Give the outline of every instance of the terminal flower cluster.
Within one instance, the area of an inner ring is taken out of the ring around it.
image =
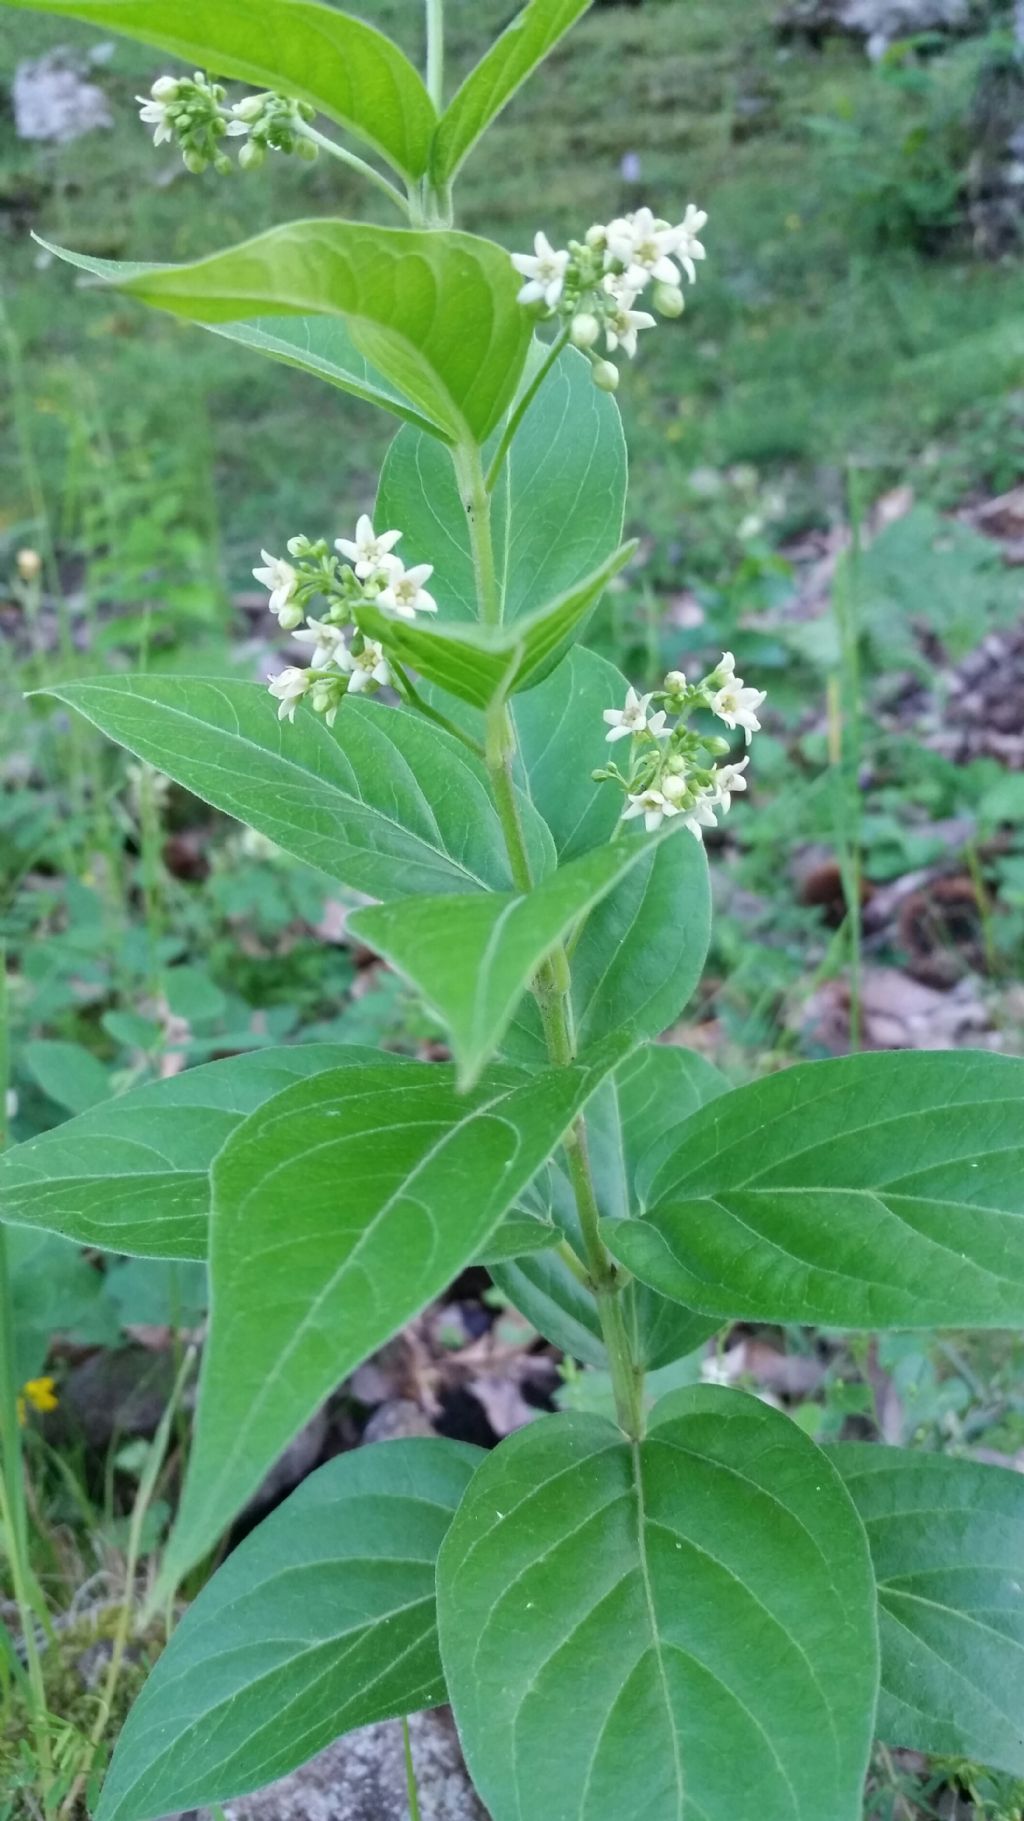
[[[733,795],[747,790],[748,756],[737,762],[718,763],[731,749],[725,738],[691,729],[688,721],[698,710],[713,714],[731,731],[742,729],[747,745],[761,725],[756,715],[766,693],[749,686],[736,674],[733,654],[725,651],[718,665],[697,683],[689,683],[683,671],[669,672],[661,689],[640,696],[631,686],[622,709],[604,710],[608,743],[630,739],[631,765],[625,774],[614,763],[594,773],[596,779],[614,779],[626,793],[622,820],[643,817],[646,829],[654,832],[665,819],[682,815],[686,827],[700,840],[705,828],[717,826],[718,815],[728,813]]]
[[[606,390],[616,390],[619,376],[616,365],[600,353],[603,336],[605,355],[622,351],[631,359],[636,353],[639,333],[656,325],[656,316],[636,306],[649,287],[652,307],[664,317],[678,317],[684,309],[683,277],[695,283],[697,262],[705,258],[705,249],[699,238],[708,216],[691,203],[677,226],[656,217],[645,207],[609,222],[592,226],[583,242],[571,241],[567,249],[554,249],[543,232],[536,233],[533,254],[512,254],[512,263],[524,281],[519,293],[519,302],[539,306],[544,315],[562,319],[574,344],[591,358],[595,383]]]
[[[377,533],[368,515],[362,515],[352,539],[338,538],[332,549],[326,541],[297,536],[288,540],[286,559],[262,550],[263,563],[252,574],[269,592],[269,608],[283,629],[310,652],[308,667],[290,666],[269,680],[269,690],[279,703],[279,718],[293,720],[298,704],[304,700],[331,725],[346,694],[372,693],[395,680],[380,642],[365,636],[357,626],[357,608],[372,604],[410,621],[420,613],[436,613],[438,605],[425,586],[434,571],[429,563],[407,568],[393,550],[403,534],[395,529]]]
[[[308,161],[317,158],[317,146],[307,130],[315,112],[311,105],[273,92],[250,94],[229,108],[225,104],[225,89],[198,71],[190,79],[162,75],[153,84],[148,97],[139,96],[141,121],[154,127],[153,144],[178,143],[188,170],[197,175],[211,166],[222,175],[233,168],[221,142],[228,138],[243,138],[237,161],[242,169],[261,165],[268,149],[297,154]]]

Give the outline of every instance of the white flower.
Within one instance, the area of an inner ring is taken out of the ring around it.
[[[278,719],[293,721],[297,705],[310,689],[313,680],[307,670],[295,667],[288,667],[277,676],[269,679],[269,691],[279,702]]]
[[[732,682],[735,678],[735,659],[733,653],[729,651],[724,651],[721,659],[710,675],[710,681],[719,687],[728,682]]]
[[[699,840],[703,840],[703,828],[708,827],[717,827],[717,822],[714,810],[715,800],[713,792],[703,791],[698,795],[697,799],[684,814],[684,826]]]
[[[706,249],[697,237],[707,221],[707,213],[689,204],[683,220],[672,232],[671,251],[692,284],[696,279],[695,261],[703,260],[706,256]]]
[[[628,307],[621,307],[607,320],[606,337],[608,350],[612,351],[621,346],[629,358],[634,358],[637,348],[638,331],[655,326],[657,320],[647,312],[634,310]]]
[[[623,812],[622,820],[628,820],[643,815],[647,832],[653,832],[659,828],[664,818],[674,816],[680,813],[679,806],[668,799],[661,790],[652,787],[638,793],[630,793],[627,800],[628,806]]]
[[[614,221],[607,228],[608,250],[612,257],[627,267],[627,280],[638,292],[652,279],[669,284],[678,284],[679,272],[669,256],[676,244],[678,231],[656,220],[650,208],[642,208],[634,213]]]
[[[713,712],[729,729],[742,728],[748,746],[753,733],[760,731],[761,724],[757,718],[756,711],[765,699],[766,692],[745,686],[741,678],[734,678],[718,689],[711,699],[710,706]]]
[[[265,566],[252,571],[253,577],[270,591],[269,611],[277,617],[284,631],[294,630],[301,622],[303,615],[294,598],[298,575],[294,567],[284,559],[277,558],[263,548],[261,555]]]
[[[392,610],[404,619],[413,620],[418,612],[437,612],[437,604],[424,585],[433,573],[433,565],[422,564],[406,571],[398,559],[391,558],[387,585],[377,598],[379,605]]]
[[[627,689],[624,708],[620,710],[610,709],[603,711],[603,718],[610,730],[606,736],[607,742],[613,742],[648,731],[658,738],[662,734],[666,719],[664,710],[649,716],[649,706],[653,698],[653,692],[640,697],[632,686]]]
[[[154,125],[153,143],[157,146],[172,141],[174,136],[173,125],[172,105],[179,92],[179,85],[172,77],[161,77],[153,84],[149,98],[135,96],[140,105],[140,120],[148,125]]]
[[[749,756],[741,761],[720,766],[715,773],[714,801],[724,815],[729,812],[732,794],[746,791],[748,787],[747,779],[743,774],[749,763]]]
[[[295,642],[312,647],[310,662],[312,670],[335,668],[346,673],[352,669],[352,658],[347,645],[344,629],[337,625],[310,617],[307,622],[307,627],[295,633]]]
[[[362,652],[352,654],[352,668],[348,691],[353,694],[365,692],[373,685],[387,685],[391,680],[382,645],[376,641],[366,640]]]
[[[574,316],[571,325],[571,338],[574,345],[583,350],[591,348],[599,338],[601,325],[598,319],[593,313],[584,311]]]
[[[365,580],[383,567],[385,559],[401,539],[402,533],[396,530],[390,530],[377,534],[368,515],[362,514],[357,522],[355,541],[338,538],[335,542],[335,549],[353,563],[356,577]]]
[[[569,251],[553,249],[542,231],[535,235],[535,255],[511,254],[514,268],[528,281],[519,290],[518,300],[522,303],[544,302],[548,309],[554,309],[562,293],[565,275],[570,259]]]

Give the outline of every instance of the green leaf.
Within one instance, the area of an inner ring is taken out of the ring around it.
[[[506,1260],[557,1246],[561,1238],[560,1230],[551,1222],[524,1210],[513,1210],[504,1219],[473,1262],[488,1267]]]
[[[437,115],[421,77],[397,45],[373,27],[312,0],[246,0],[243,8],[234,0],[3,0],[4,4],[76,19],[102,30],[114,30],[209,71],[304,100],[385,155],[400,172],[415,180],[426,170]]]
[[[515,698],[510,707],[519,745],[520,781],[550,829],[561,861],[570,859],[609,840],[619,819],[622,801],[616,790],[594,781],[591,773],[608,761],[602,710],[624,699],[627,683],[614,666],[586,647],[577,646],[543,684]]]
[[[638,1037],[655,1037],[671,1026],[683,1011],[701,977],[710,937],[711,904],[708,868],[702,844],[689,835],[686,840],[667,842],[652,851],[591,913],[574,948],[572,994],[577,1035],[581,1048],[628,1023]],[[511,1026],[504,1048],[515,1059],[535,1060],[544,1054],[543,1033],[533,1005],[525,1003]],[[605,787],[618,809],[622,799],[611,784]]]
[[[585,1063],[532,1075],[508,1067],[492,1070],[468,1096],[456,1093],[452,1070],[437,1065],[393,1063],[328,1073],[284,1091],[247,1119],[215,1160],[211,1247],[212,1314],[201,1379],[196,1435],[177,1528],[169,1548],[163,1584],[171,1584],[210,1548],[285,1445],[345,1375],[445,1288],[483,1246],[628,1042],[622,1038]]]
[[[348,918],[352,931],[411,981],[446,1029],[458,1066],[459,1087],[471,1087],[500,1043],[518,1003],[545,960],[578,923],[645,855],[655,837],[626,838],[569,862],[527,893],[494,893],[400,900],[358,911]]]
[[[593,385],[590,363],[575,349],[565,349],[543,383],[518,430],[492,498],[492,533],[506,621],[516,620],[577,585],[612,556],[621,542],[627,481],[627,458],[621,418],[614,400]],[[466,518],[452,462],[437,440],[409,429],[400,431],[391,443],[380,478],[375,523],[403,529],[402,556],[408,565],[429,561],[436,569],[431,585],[447,620],[477,618],[475,574]],[[523,380],[547,351],[535,341]]]
[[[268,693],[259,685],[221,680],[114,676],[66,683],[51,691],[116,741],[216,807],[246,823],[320,871],[376,898],[403,893],[452,893],[507,888],[512,884],[504,841],[483,768],[461,742],[411,712],[349,698],[333,731],[311,714],[283,724]],[[539,816],[524,802],[527,841],[536,873],[550,871],[553,847]]]
[[[73,1113],[79,1113],[109,1098],[112,1090],[108,1073],[95,1055],[80,1044],[56,1040],[39,1039],[27,1042],[20,1054],[29,1073],[46,1096],[56,1104]]]
[[[530,0],[463,83],[442,116],[435,137],[431,162],[435,182],[449,182],[476,142],[532,72],[589,6],[592,0]]]
[[[827,1450],[865,1525],[877,1580],[882,1661],[877,1734],[893,1746],[976,1760],[1019,1776],[1024,1775],[1020,1693],[1024,1656],[1024,1481],[1018,1473],[969,1461],[869,1444],[839,1444]]]
[[[119,1327],[113,1310],[104,1295],[104,1277],[78,1248],[48,1233],[10,1227],[6,1233],[15,1370],[19,1384],[41,1375],[56,1337],[87,1345],[115,1345],[119,1338]]]
[[[877,1686],[875,1594],[864,1533],[838,1474],[790,1420],[742,1393],[698,1388],[672,1395],[657,1407],[650,1435],[635,1448],[598,1416],[566,1415],[527,1427],[489,1456],[473,1479],[442,1546],[438,1566],[438,1616],[443,1664],[471,1775],[493,1821],[518,1821],[525,1814],[575,1821],[644,1816],[642,1821],[825,1821],[859,1821]]]
[[[402,397],[359,351],[342,319],[311,315],[307,317],[268,317],[247,322],[205,323],[200,326],[221,337],[324,380],[354,396],[392,412],[436,438],[436,426]],[[35,235],[37,242],[57,258],[102,278],[121,283],[146,271],[173,269],[149,263],[126,262],[94,257],[62,247]]]
[[[567,592],[515,622],[498,627],[406,620],[371,604],[355,609],[361,629],[432,683],[481,709],[540,683],[558,666],[577,637],[608,583],[627,563],[637,547],[635,541],[625,544],[595,572]]]
[[[729,1088],[726,1079],[699,1055],[676,1047],[645,1044],[629,1057],[591,1098],[586,1117],[589,1156],[599,1208],[606,1218],[620,1220],[643,1209],[637,1181],[647,1156],[663,1132]],[[570,1356],[602,1369],[608,1366],[595,1299],[556,1252],[526,1257],[509,1252],[506,1262],[496,1259],[493,1274],[500,1288],[535,1327]],[[622,1291],[624,1313],[635,1356],[649,1371],[658,1369],[696,1350],[721,1324],[717,1318],[699,1314],[635,1281]],[[582,1241],[574,1198],[564,1166],[557,1159],[547,1174],[548,1216],[559,1236],[567,1238],[581,1255]]]
[[[867,1054],[799,1066],[725,1096],[694,1115],[664,1142],[645,1187],[650,1212],[642,1222],[607,1224],[607,1239],[617,1257],[652,1287],[720,1317],[865,1328],[1024,1325],[1024,1060],[986,1053]]]
[[[138,1821],[238,1796],[280,1777],[352,1728],[440,1704],[446,1696],[437,1647],[434,1577],[438,1549],[482,1453],[475,1448],[438,1438],[398,1440],[344,1454],[316,1472],[237,1548],[189,1608],[130,1713],[106,1781],[96,1821]]]
[[[385,1060],[375,1051],[340,1045],[314,1044],[255,1052],[204,1065],[113,1099],[54,1129],[0,1153],[0,1219],[63,1234],[82,1244],[115,1252],[170,1259],[205,1259],[208,1250],[209,1168],[225,1141],[248,1114],[293,1081],[327,1070]]]
[[[528,313],[517,303],[516,276],[506,252],[492,242],[453,231],[412,231],[318,218],[279,226],[243,244],[187,264],[152,269],[127,279],[119,288],[153,305],[200,322],[215,323],[267,315],[333,314],[345,318],[356,347],[451,442],[485,442],[515,395],[532,333]]]

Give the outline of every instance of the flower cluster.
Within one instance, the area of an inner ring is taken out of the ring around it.
[[[639,332],[655,326],[656,317],[635,305],[648,288],[654,309],[667,318],[679,317],[684,308],[683,275],[692,283],[696,280],[696,262],[706,257],[699,235],[708,217],[691,204],[676,227],[658,218],[646,207],[604,224],[592,226],[583,242],[571,241],[567,249],[554,249],[541,231],[535,237],[534,254],[512,254],[512,263],[525,281],[519,292],[520,303],[538,305],[544,314],[564,320],[574,344],[591,357],[595,382],[604,390],[616,390],[619,369],[598,351],[603,334],[607,354],[622,350],[630,359],[635,355]]]
[[[237,159],[242,169],[261,165],[268,149],[296,154],[309,161],[317,157],[317,147],[306,131],[315,111],[311,105],[272,92],[252,94],[227,109],[224,88],[197,71],[192,78],[160,77],[153,84],[148,98],[137,96],[142,121],[154,127],[153,144],[178,143],[187,169],[197,175],[211,166],[220,174],[233,168],[221,142],[226,138],[245,138]]]
[[[408,569],[393,552],[402,535],[397,529],[378,533],[367,515],[358,520],[354,539],[337,538],[333,551],[325,540],[313,542],[301,535],[288,540],[288,559],[262,551],[263,565],[253,570],[254,578],[269,590],[269,606],[283,630],[293,634],[296,642],[310,649],[309,668],[290,666],[269,681],[270,692],[279,702],[279,718],[292,720],[299,702],[304,699],[332,725],[345,694],[371,693],[394,680],[381,643],[364,636],[355,623],[359,606],[374,604],[410,621],[419,613],[435,613],[438,606],[426,587],[434,569],[426,563]],[[322,603],[316,616],[309,611],[315,603]]]
[[[658,828],[664,819],[681,815],[687,828],[700,840],[706,827],[717,827],[717,815],[728,813],[733,795],[747,789],[745,773],[749,758],[723,764],[717,763],[729,750],[728,740],[695,731],[688,725],[691,714],[702,709],[717,717],[732,731],[742,728],[747,745],[761,726],[756,714],[766,693],[748,686],[736,675],[733,654],[726,651],[716,668],[692,685],[681,671],[669,672],[661,689],[641,696],[630,687],[623,708],[603,711],[611,744],[629,737],[632,742],[632,763],[626,776],[614,764],[593,774],[598,779],[615,779],[626,793],[623,821],[642,816],[649,832]]]

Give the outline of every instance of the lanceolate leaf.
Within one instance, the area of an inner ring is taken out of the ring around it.
[[[438,1568],[438,1609],[442,1659],[471,1774],[494,1821],[517,1821],[530,1813],[562,1821],[644,1816],[644,1821],[825,1821],[859,1821],[877,1686],[875,1595],[864,1532],[838,1474],[789,1420],[742,1393],[697,1388],[659,1404],[649,1438],[634,1448],[600,1418],[562,1417],[527,1427],[489,1456],[473,1480],[442,1546]]]
[[[842,1444],[825,1451],[842,1476],[866,1529],[878,1585],[882,1666],[877,1732],[890,1745],[976,1760],[1024,1776],[1024,1729],[1021,1722],[1021,1691],[1024,1680],[1024,1479],[1017,1473],[964,1460],[867,1444]]]
[[[544,684],[515,698],[510,710],[517,732],[522,784],[550,828],[561,860],[567,860],[609,840],[620,817],[621,800],[615,789],[594,781],[591,772],[607,763],[606,727],[602,719],[603,710],[625,698],[626,681],[612,665],[588,648],[577,645]]]
[[[493,893],[400,900],[356,912],[348,921],[353,932],[410,979],[445,1026],[458,1064],[460,1088],[471,1086],[499,1044],[519,1000],[551,951],[614,885],[643,859],[655,837],[626,838],[571,861],[526,894]]]
[[[167,1585],[205,1554],[289,1440],[347,1373],[445,1288],[486,1242],[603,1077],[629,1046],[624,1038],[583,1064],[533,1075],[509,1068],[493,1069],[469,1095],[457,1095],[451,1069],[425,1064],[371,1066],[325,1074],[277,1096],[241,1126],[216,1159],[211,1243],[212,1315],[202,1374],[196,1436],[180,1515],[164,1571]]]
[[[287,223],[240,245],[186,265],[150,269],[126,280],[120,288],[148,303],[196,321],[214,324],[272,314],[305,316],[319,313],[344,317],[357,347],[389,381],[452,442],[485,441],[515,394],[532,333],[528,313],[517,304],[516,276],[505,251],[492,242],[452,231],[421,232],[323,219]]]
[[[565,349],[542,385],[519,427],[492,498],[492,534],[506,620],[515,620],[574,587],[611,557],[621,542],[627,478],[627,457],[621,419],[614,400],[593,385],[590,363],[574,349]],[[466,518],[450,456],[435,440],[409,429],[396,434],[384,462],[377,499],[377,524],[403,528],[402,555],[408,565],[429,561],[436,569],[431,585],[446,619],[474,619],[477,615],[475,575]],[[522,383],[547,350],[534,342]]]
[[[667,1138],[647,1180],[648,1217],[606,1229],[614,1251],[643,1281],[708,1313],[757,1320],[828,1324],[843,1327],[1021,1326],[1024,1316],[1024,1061],[992,1053],[868,1054],[796,1067],[716,1100]]]
[[[611,579],[625,566],[636,548],[635,541],[622,546],[600,568],[564,594],[511,624],[496,628],[448,623],[409,622],[373,606],[356,609],[361,627],[428,680],[481,710],[496,700],[533,688],[547,677],[566,654]]]
[[[443,115],[437,130],[431,160],[436,181],[448,182],[486,128],[551,49],[590,5],[592,0],[530,0],[463,83]]]
[[[2,0],[5,4],[77,19],[104,31],[115,30],[209,71],[303,99],[383,153],[403,173],[415,179],[425,172],[436,115],[423,81],[400,49],[372,26],[309,0],[212,0]]]
[[[212,333],[301,370],[403,418],[436,439],[438,427],[404,399],[358,350],[342,318],[325,316],[294,317],[285,316],[235,322],[201,324]],[[64,262],[103,278],[122,283],[131,277],[168,267],[98,258],[61,247],[36,235],[40,245]]]
[[[144,676],[112,676],[65,684],[52,691],[116,741],[210,803],[263,833],[291,854],[346,884],[377,898],[403,893],[456,893],[512,886],[504,842],[483,768],[458,740],[413,713],[350,698],[332,731],[311,713],[282,724],[265,688],[243,682]],[[551,869],[551,839],[539,816],[524,802],[527,840],[538,875]]]
[[[316,1472],[231,1555],[186,1613],[131,1712],[107,1777],[96,1821],[141,1821],[246,1793],[284,1775],[342,1734],[358,1726],[437,1705],[446,1698],[436,1636],[435,1563],[441,1541],[482,1453],[474,1448],[440,1438],[400,1440],[344,1454]]]
[[[218,1151],[245,1117],[294,1081],[329,1070],[389,1061],[375,1051],[342,1045],[312,1044],[255,1052],[193,1068],[176,1077],[144,1086],[95,1108],[58,1127],[0,1153],[0,1220],[62,1233],[82,1245],[146,1257],[205,1260],[208,1251],[209,1169]]]

